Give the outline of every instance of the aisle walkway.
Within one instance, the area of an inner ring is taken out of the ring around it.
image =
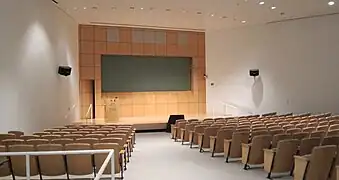
[[[183,146],[178,142],[174,142],[169,138],[169,134],[165,133],[139,133],[137,136],[137,143],[131,161],[134,161],[129,164],[128,169],[125,175],[125,180],[196,180],[265,180],[267,175],[262,169],[250,170],[246,171],[242,169],[241,163],[234,163],[226,164],[223,157],[211,158],[209,153],[199,153],[197,149],[190,149],[187,145]],[[289,177],[287,178],[278,178],[281,179],[293,179]]]

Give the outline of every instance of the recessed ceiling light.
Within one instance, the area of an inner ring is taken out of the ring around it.
[[[212,17],[214,17],[214,14],[209,15]]]
[[[244,20],[242,21],[240,22],[242,23],[246,23],[246,21]]]
[[[86,8],[88,7],[83,7],[84,10],[88,9]]]
[[[264,1],[260,1],[259,3],[260,5],[264,5],[266,3]]]
[[[329,1],[328,4],[330,6],[332,6],[336,3],[333,1]]]
[[[276,6],[272,6],[271,9],[273,10],[277,8]]]
[[[143,10],[145,8],[141,7],[140,9]]]

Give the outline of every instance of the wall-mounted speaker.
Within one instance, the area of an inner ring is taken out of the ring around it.
[[[72,68],[69,66],[59,66],[58,70],[58,74],[65,76],[67,76],[71,75]]]
[[[249,72],[249,74],[250,76],[255,77],[259,76],[259,69],[251,69]]]

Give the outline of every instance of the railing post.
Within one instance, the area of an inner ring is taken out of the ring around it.
[[[114,161],[115,154],[113,153],[111,157],[111,180],[115,180],[115,159]]]
[[[28,154],[25,155],[26,159],[26,179],[29,180],[30,180],[30,155]]]

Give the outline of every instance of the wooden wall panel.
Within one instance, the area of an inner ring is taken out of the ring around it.
[[[135,29],[127,27],[116,27],[96,26],[80,25],[79,30],[80,34],[79,39],[80,48],[79,52],[80,62],[80,82],[81,115],[84,116],[91,101],[88,97],[91,93],[95,93],[96,115],[97,118],[104,118],[105,114],[104,108],[105,101],[118,96],[120,105],[119,115],[122,117],[166,117],[171,114],[176,114],[181,113],[190,116],[198,116],[205,115],[206,111],[206,82],[203,76],[205,72],[205,34],[201,32],[182,32],[170,30]],[[182,57],[192,57],[192,91],[160,92],[105,93],[101,92],[101,54],[138,55],[173,56]],[[95,92],[91,92],[89,80],[95,79]],[[133,38],[133,34],[136,34],[141,37]],[[112,38],[117,40],[112,42]],[[116,34],[108,34],[112,32]]]

